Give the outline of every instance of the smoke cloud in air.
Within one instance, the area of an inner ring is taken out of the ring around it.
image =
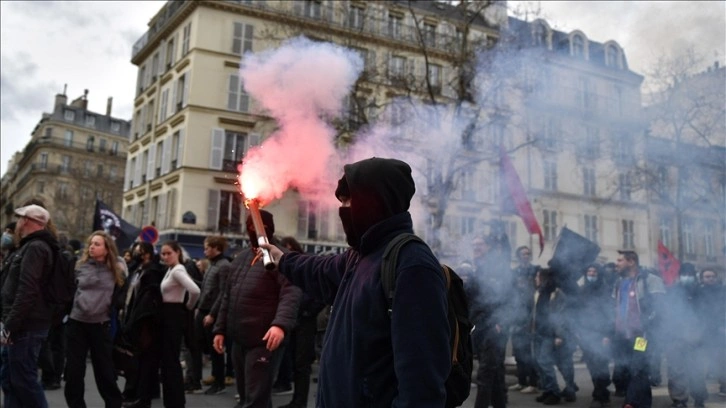
[[[246,91],[267,110],[269,115],[277,121],[277,130],[260,146],[249,150],[239,168],[241,189],[246,198],[259,198],[263,203],[280,198],[288,188],[296,188],[300,193],[309,198],[322,192],[330,196],[331,187],[340,175],[340,168],[333,143],[334,131],[325,121],[325,116],[337,116],[341,110],[343,101],[363,69],[363,61],[354,51],[328,43],[319,43],[300,37],[284,42],[279,48],[256,54],[248,54],[243,58],[240,71]]]

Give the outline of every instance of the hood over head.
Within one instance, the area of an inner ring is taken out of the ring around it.
[[[415,191],[415,186],[410,166],[405,162],[395,159],[378,158],[374,157],[350,164],[344,165],[344,176],[340,179],[335,193],[337,198],[342,201],[342,197],[350,197],[350,219],[352,231],[345,230],[350,246],[356,247],[362,236],[371,226],[390,217],[407,211]],[[344,228],[346,223],[343,219]]]

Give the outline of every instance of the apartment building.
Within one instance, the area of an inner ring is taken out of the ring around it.
[[[69,105],[66,93],[55,95],[52,113],[44,113],[32,132],[31,139],[22,152],[15,153],[2,180],[0,199],[3,205],[0,217],[2,225],[15,219],[13,210],[33,198],[41,199],[49,211],[58,231],[69,239],[85,240],[92,231],[96,196],[117,211],[121,210],[124,174],[131,121],[111,116],[112,98],[108,99],[106,113],[88,111],[88,90],[83,95],[75,99]]]

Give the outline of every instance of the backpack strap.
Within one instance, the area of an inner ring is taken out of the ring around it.
[[[398,256],[401,248],[410,241],[418,241],[423,243],[423,240],[414,234],[408,233],[402,233],[393,238],[384,250],[381,267],[381,281],[383,289],[388,305],[388,313],[390,318],[392,311],[393,298],[395,290],[396,268],[398,261]]]
[[[454,315],[455,327],[454,340],[454,344],[452,352],[452,363],[458,363],[458,348],[460,336],[458,320]],[[452,271],[447,265],[441,264],[446,280],[447,298],[448,300],[448,294],[451,284],[451,275]],[[449,302],[448,313],[454,313],[451,304],[450,299]]]

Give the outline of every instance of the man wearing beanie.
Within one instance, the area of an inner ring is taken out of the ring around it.
[[[284,350],[280,347],[285,337],[294,327],[302,294],[301,290],[293,285],[282,275],[277,273],[271,274],[266,271],[251,217],[247,215],[246,226],[251,246],[240,252],[230,265],[228,276],[213,329],[215,351],[223,356],[225,339],[230,338],[233,343],[232,358],[236,379],[237,391],[241,399],[238,407],[271,407],[271,396],[275,370]],[[269,212],[261,210],[260,213],[269,242],[274,245],[279,245],[274,236],[274,219]]]
[[[381,268],[383,252],[389,242],[402,233],[413,233],[412,219],[408,210],[415,188],[409,165],[396,159],[372,158],[344,166],[344,176],[340,179],[335,194],[341,204],[339,214],[350,248],[342,254],[322,257],[291,252],[284,254],[273,246],[269,247],[271,254],[278,264],[279,271],[313,297],[333,306],[320,360],[319,387],[316,406],[321,408],[360,407],[440,408],[446,404],[445,382],[451,370],[450,342],[446,281],[438,261],[428,246],[419,241],[412,241],[401,248],[396,267],[395,295],[390,309],[381,282]]]
[[[43,275],[53,269],[53,253],[58,250],[58,243],[46,228],[50,218],[49,212],[42,207],[33,204],[16,209],[15,214],[18,218],[15,230],[20,239],[19,248],[13,256],[2,289],[2,320],[4,327],[1,338],[2,344],[1,352],[3,367],[0,377],[7,406],[47,407],[47,401],[37,377],[37,361],[42,342],[46,338],[51,322],[51,310],[42,296]]]

